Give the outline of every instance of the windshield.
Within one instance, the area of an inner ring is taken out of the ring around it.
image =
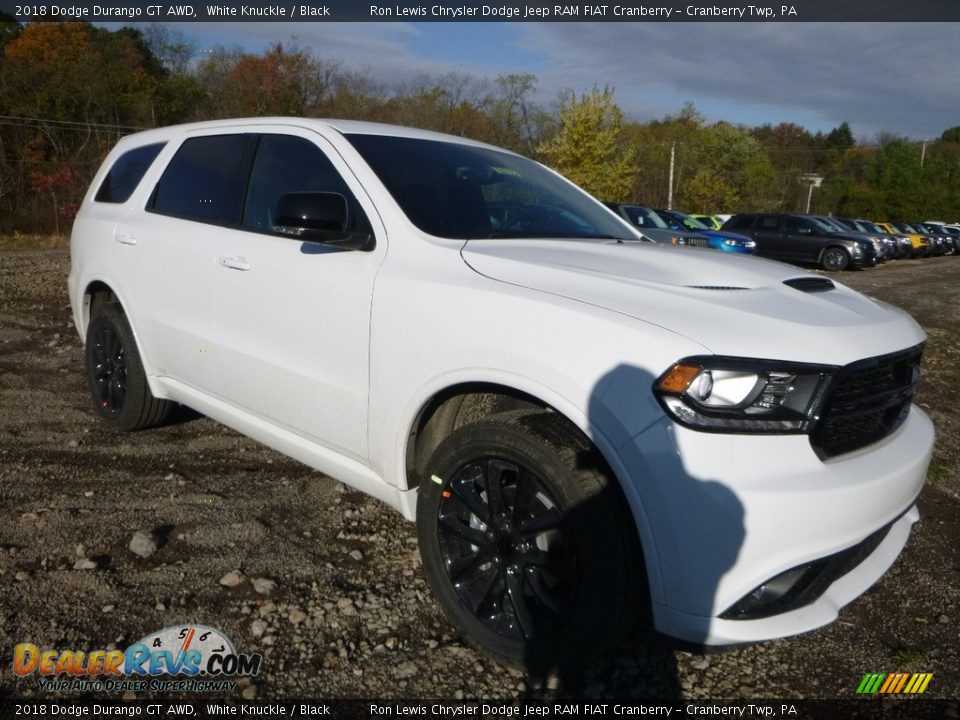
[[[702,222],[691,216],[681,212],[674,211],[674,216],[680,219],[685,227],[690,230],[709,230],[710,228]]]
[[[825,219],[827,218],[813,217],[807,218],[814,223],[818,227],[822,230],[828,232],[836,232],[838,229]]]
[[[493,149],[450,142],[389,136],[349,134],[347,138],[375,172],[409,219],[420,229],[435,236],[458,239],[544,237],[638,239],[614,215],[599,203],[584,195],[542,166],[524,157]]]
[[[668,225],[654,212],[642,206],[630,205],[625,205],[621,208],[634,225],[641,228],[650,228],[669,229]]]

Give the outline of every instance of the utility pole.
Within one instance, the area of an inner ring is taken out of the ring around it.
[[[808,184],[808,195],[806,203],[806,214],[810,213],[813,188],[820,187],[824,178],[815,174],[809,173],[800,175],[800,181]]]
[[[920,162],[920,166],[923,167],[924,163],[926,147],[927,146],[927,142],[925,139],[922,143],[921,157]]]
[[[673,198],[674,172],[675,162],[675,151],[676,141],[671,142],[668,190],[667,210],[672,210]]]

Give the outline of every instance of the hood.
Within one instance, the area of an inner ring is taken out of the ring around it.
[[[851,242],[871,242],[868,234],[852,231],[832,231],[824,234],[824,237]]]
[[[644,243],[545,239],[525,240],[470,240],[460,250],[466,265],[488,278],[567,298],[626,315],[681,335],[717,354],[843,365],[858,359],[904,349],[922,342],[926,335],[905,312],[855,292],[826,277],[778,262],[696,248],[680,248]]]
[[[741,242],[753,242],[753,239],[742,234],[719,230],[705,230],[700,232],[709,236],[740,241]]]

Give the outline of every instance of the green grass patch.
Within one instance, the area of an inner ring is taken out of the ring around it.
[[[41,235],[21,234],[17,233],[12,235],[0,235],[0,251],[19,250],[54,249],[65,248],[69,247],[69,236],[63,235]]]
[[[897,669],[901,669],[916,665],[925,659],[926,653],[922,650],[914,648],[899,648],[891,654],[890,659],[893,664]]]
[[[950,470],[947,466],[936,464],[931,464],[928,470],[927,478],[930,483],[937,484],[944,482],[950,477]]]

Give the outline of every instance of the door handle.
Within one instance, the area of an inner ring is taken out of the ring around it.
[[[251,269],[251,265],[242,257],[235,257],[221,256],[219,260],[220,265],[224,267],[242,271],[248,271]]]
[[[114,235],[114,240],[119,243],[132,246],[137,245],[138,241],[136,235],[132,233],[122,232],[116,232]]]

